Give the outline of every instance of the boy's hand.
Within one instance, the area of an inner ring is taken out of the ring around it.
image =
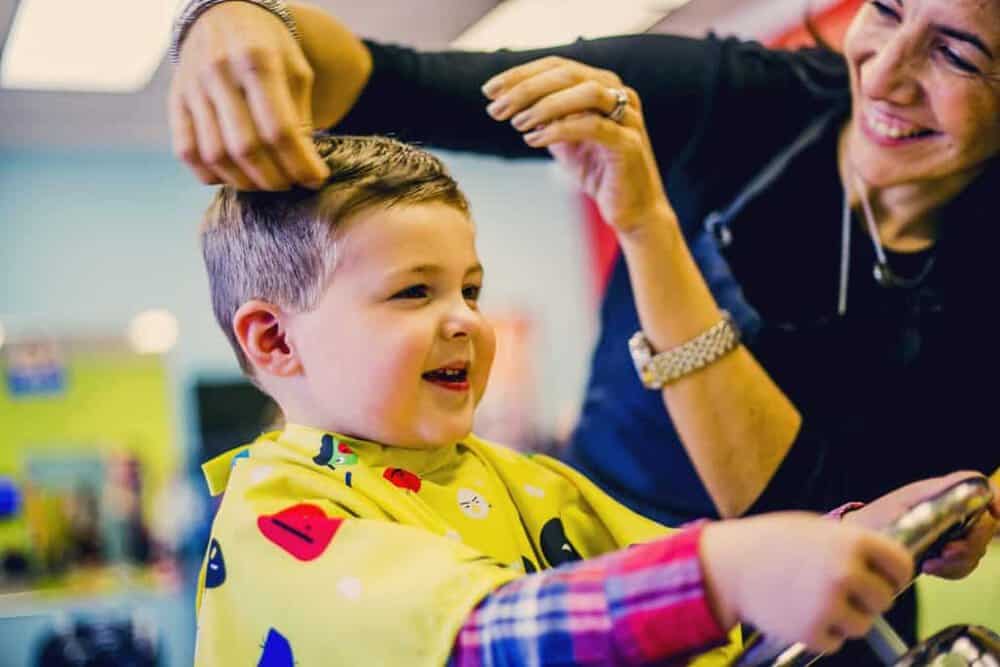
[[[533,147],[545,147],[567,170],[581,189],[594,199],[604,219],[620,233],[628,233],[658,218],[676,219],[665,194],[642,114],[641,103],[635,91],[625,86],[616,74],[564,58],[551,56],[505,70],[485,83],[482,91],[492,100],[486,111],[498,121],[510,120],[515,129],[524,132],[524,141]],[[628,101],[619,122],[607,117],[616,107],[618,90],[623,91]]]
[[[991,539],[996,534],[1000,517],[1000,490],[995,482],[990,482],[994,490],[993,501],[988,511],[983,514],[962,538],[946,543],[941,550],[939,557],[923,562],[922,572],[937,576],[953,579],[965,577],[974,570],[985,553]],[[881,497],[858,510],[845,515],[843,521],[882,531],[905,512],[922,501],[965,479],[983,476],[973,471],[963,471],[912,483]]]
[[[329,173],[310,140],[313,127],[312,113],[313,71],[301,48],[280,20],[265,10],[245,2],[225,2],[206,11],[188,30],[171,86],[168,110],[174,151],[205,184],[226,183],[240,189],[285,190],[293,184],[319,185]]]
[[[894,596],[910,582],[914,561],[902,546],[872,531],[851,525],[837,524],[812,514],[789,512],[712,524],[705,529],[700,547],[707,592],[720,623],[729,626],[741,621],[753,624],[766,635],[791,643],[801,642],[817,653],[837,651],[846,638],[861,637],[870,629],[875,616],[890,608]]]

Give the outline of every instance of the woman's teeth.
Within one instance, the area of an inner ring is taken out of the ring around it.
[[[891,139],[904,139],[932,134],[932,131],[917,127],[900,125],[900,124],[888,122],[871,114],[866,114],[866,122],[869,128],[878,135]]]

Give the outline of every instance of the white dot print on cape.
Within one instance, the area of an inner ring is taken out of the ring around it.
[[[488,515],[490,511],[490,506],[486,499],[476,491],[466,488],[460,488],[457,492],[457,499],[460,510],[467,516],[474,519],[485,519]]]
[[[340,579],[337,583],[337,589],[340,594],[346,598],[353,600],[360,599],[362,592],[362,581],[356,577],[348,576]]]
[[[262,482],[270,476],[273,471],[272,466],[255,466],[250,473],[250,479],[255,484]]]
[[[542,498],[545,494],[544,490],[538,487],[528,484],[527,483],[524,487],[525,492],[534,497],[538,498]]]

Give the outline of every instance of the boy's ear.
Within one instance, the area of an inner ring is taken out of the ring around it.
[[[244,354],[254,368],[266,374],[282,377],[297,375],[302,371],[301,363],[294,349],[288,340],[282,316],[282,310],[273,304],[259,300],[252,300],[242,304],[233,317],[232,326]]]

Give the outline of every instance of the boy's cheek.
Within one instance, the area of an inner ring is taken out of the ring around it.
[[[476,405],[482,399],[488,384],[496,349],[496,338],[494,329],[487,322],[475,350],[475,362],[474,374],[475,378],[473,387]]]

